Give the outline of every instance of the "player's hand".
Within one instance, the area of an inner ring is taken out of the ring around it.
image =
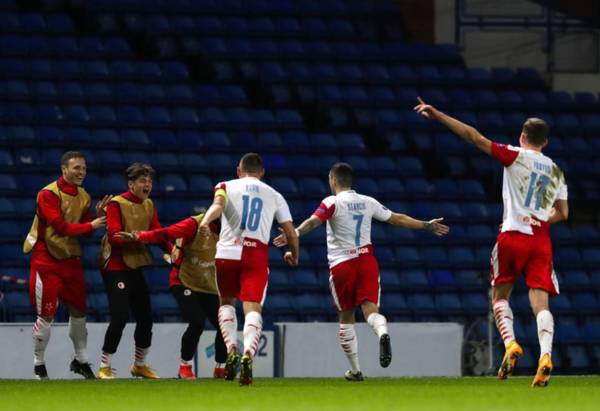
[[[286,253],[285,251],[283,258],[284,260],[289,266],[294,267],[298,265],[298,256],[294,257],[291,251],[287,251]]]
[[[113,197],[112,195],[105,195],[96,205],[96,216],[98,217],[102,217],[106,215],[106,207]]]
[[[443,222],[443,218],[436,218],[424,223],[424,229],[438,236],[441,236],[449,233],[449,227],[441,223],[442,220]]]
[[[278,230],[282,233],[274,239],[273,242],[274,245],[279,248],[286,246],[288,243],[287,237],[281,228],[278,228]]]
[[[434,107],[425,103],[421,98],[422,97],[418,97],[419,104],[414,107],[414,111],[428,119],[433,119],[433,120],[437,119],[439,115],[439,111]]]
[[[211,233],[210,227],[209,223],[202,222],[199,226],[198,229],[199,233],[204,236],[209,236]]]
[[[115,237],[123,239],[130,242],[136,241],[140,238],[138,232],[125,232],[121,231],[114,234]]]
[[[106,217],[104,216],[97,218],[92,221],[91,224],[94,230],[99,229],[97,228],[105,227],[106,223]]]

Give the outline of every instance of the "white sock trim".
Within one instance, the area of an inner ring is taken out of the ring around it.
[[[379,313],[373,313],[368,317],[367,321],[379,339],[383,334],[388,334],[387,321],[385,317]]]
[[[554,321],[552,313],[548,310],[543,310],[537,313],[536,319],[537,325],[538,337],[540,348],[540,360],[545,354],[551,356],[552,352],[553,339],[554,329]]]
[[[253,357],[256,353],[262,332],[262,317],[260,313],[252,311],[247,314],[246,313],[243,333],[244,337],[244,353],[246,353]]]
[[[235,309],[232,305],[222,305],[218,311],[218,318],[219,326],[225,342],[228,353],[237,348],[237,318],[236,314]]]

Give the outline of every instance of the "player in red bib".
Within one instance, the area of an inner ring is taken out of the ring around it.
[[[333,166],[329,174],[329,184],[333,194],[323,200],[312,216],[305,220],[296,230],[299,237],[309,232],[325,222],[327,223],[327,246],[330,271],[330,289],[339,314],[339,342],[352,368],[345,373],[345,378],[350,381],[363,381],[358,358],[358,344],[354,329],[355,317],[354,313],[357,306],[361,307],[364,317],[377,335],[380,347],[379,361],[382,367],[388,367],[392,359],[391,345],[386,318],[379,313],[380,286],[379,279],[379,268],[371,243],[371,227],[373,219],[402,227],[414,229],[425,229],[437,235],[442,235],[448,233],[448,227],[440,223],[441,219],[435,219],[428,222],[416,220],[406,215],[392,212],[373,198],[359,194],[352,189],[353,171],[351,165],[344,163],[338,163]],[[276,246],[283,246],[288,243],[284,232],[273,241]]]
[[[520,147],[507,146],[490,141],[473,128],[439,111],[420,99],[414,110],[428,118],[439,121],[464,140],[472,144],[499,162],[504,166],[503,188],[504,215],[501,231],[492,252],[491,267],[492,304],[497,326],[505,344],[506,351],[498,373],[499,379],[505,379],[511,375],[519,357],[523,355],[523,350],[516,341],[513,328],[513,314],[508,301],[515,283],[521,273],[525,273],[531,307],[536,318],[540,348],[540,358],[537,372],[531,386],[546,386],[552,370],[551,352],[554,327],[554,320],[549,308],[549,297],[559,294],[558,282],[553,268],[552,247],[549,231],[549,225],[568,219],[567,187],[562,170],[548,157],[541,152],[548,143],[549,128],[543,120],[530,117],[524,124],[519,139]]]
[[[69,151],[62,156],[61,163],[62,176],[56,181],[49,184],[38,193],[36,204],[36,214],[23,248],[25,252],[31,252],[30,289],[31,301],[36,310],[37,318],[33,326],[34,374],[39,379],[48,379],[44,356],[50,337],[51,325],[60,301],[69,309],[69,334],[74,346],[74,357],[70,365],[71,371],[81,374],[87,379],[96,378],[90,367],[86,350],[87,340],[86,315],[86,292],[83,268],[81,262],[82,249],[77,237],[90,234],[95,230],[105,226],[106,219],[104,209],[111,197],[107,196],[96,205],[96,219],[91,216],[91,198],[81,186],[87,174],[85,157],[81,152]]]

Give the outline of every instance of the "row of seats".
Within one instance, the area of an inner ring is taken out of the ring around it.
[[[430,245],[415,246],[416,241],[408,241],[401,237],[402,230],[398,230],[399,235],[393,235],[395,246],[376,246],[376,253],[380,266],[384,268],[393,268],[397,267],[408,268],[431,269],[437,268],[446,269],[488,269],[494,238],[493,234],[488,232],[485,238],[481,237],[477,238],[463,237],[463,242],[445,244],[440,239]],[[560,247],[556,252],[554,261],[558,271],[583,269],[594,270],[600,263],[600,249],[596,246],[571,247]],[[0,243],[0,264],[4,266],[25,265],[27,261],[21,250],[22,241],[28,228],[26,223],[19,224],[15,223],[6,227],[14,232],[10,243]],[[321,244],[316,246],[301,246],[300,259],[300,264],[309,267],[316,267],[325,268],[327,264],[327,251],[325,245]],[[98,267],[99,245],[99,240],[94,244],[86,246],[82,259],[86,267],[91,268]],[[273,248],[269,250],[270,261],[273,267],[285,267],[281,250]],[[158,248],[151,248],[156,262],[160,262],[162,258],[162,251]],[[481,246],[483,240],[487,244]]]
[[[222,37],[204,37],[188,36],[180,40],[183,53],[190,55],[202,55],[209,56],[213,59],[226,59],[235,61],[246,60],[262,60],[269,61],[283,59],[306,61],[324,60],[329,61],[399,61],[427,63],[456,64],[462,62],[455,46],[434,46],[426,44],[410,44],[394,41],[385,42],[363,41],[359,42],[347,41],[264,39],[254,39],[243,37],[230,38]]]
[[[475,200],[480,201],[485,200],[486,196],[482,184],[476,180],[435,180],[431,182],[424,178],[408,178],[403,182],[396,178],[384,178],[378,181],[373,178],[356,178],[354,187],[363,194],[389,199],[411,198],[418,199],[431,198]],[[330,190],[327,186],[324,178],[312,177],[306,177],[296,183],[291,177],[273,177],[273,186],[287,196],[291,198],[309,195],[314,197],[321,198],[330,194]],[[203,175],[196,175],[190,178],[189,185],[182,175],[165,173],[158,178],[156,185],[166,193],[188,193],[199,192],[204,194],[212,192],[214,186],[209,178]],[[48,180],[47,176],[37,174],[21,176],[17,179],[9,174],[0,174],[0,190],[5,194],[17,194],[23,191],[27,192],[36,191]],[[87,179],[87,185],[91,192],[97,192],[102,189],[110,191],[125,185],[121,174],[111,174],[102,177],[92,174]],[[125,167],[135,161],[144,161],[149,156],[132,156],[119,163],[111,161],[105,166],[112,167]],[[230,173],[234,170],[237,163],[232,157],[226,156],[229,163],[219,162],[223,172]],[[217,179],[221,181],[231,179],[234,175],[228,174],[225,179]],[[330,162],[327,168],[323,169],[324,173],[334,164]]]
[[[314,73],[310,70],[296,78],[283,79],[269,76],[264,80],[274,83],[270,87],[270,92],[276,104],[289,103],[295,98],[304,103],[315,102],[337,106],[363,106],[376,107],[401,106],[413,104],[416,96],[420,96],[429,103],[441,107],[451,107],[455,109],[483,112],[499,110],[503,112],[549,111],[552,116],[567,115],[573,116],[577,114],[594,111],[599,107],[597,97],[591,93],[582,93],[564,98],[562,92],[545,93],[539,90],[502,89],[497,91],[491,88],[464,88],[455,83],[448,87],[430,85],[418,88],[414,86],[419,80],[415,79],[409,83],[399,86],[385,82],[381,85],[375,77],[368,77],[358,84],[346,85],[337,85],[346,79],[340,76],[322,77],[323,73],[316,76],[307,75]],[[403,82],[403,79],[393,78],[393,83]],[[300,85],[285,85],[280,83],[303,83]],[[291,96],[286,100],[277,97],[281,95]],[[583,103],[579,101],[590,98],[591,102]],[[310,87],[304,84],[318,84]],[[581,109],[576,109],[584,104]]]
[[[206,133],[195,130],[181,130],[161,129],[149,130],[128,128],[120,131],[106,128],[92,129],[80,127],[70,127],[62,128],[46,127],[32,128],[28,126],[1,127],[0,145],[13,148],[13,154],[6,151],[2,155],[4,161],[25,166],[51,165],[59,149],[51,149],[57,146],[63,147],[67,143],[82,148],[95,147],[96,142],[101,141],[104,148],[108,150],[122,149],[118,151],[122,156],[132,152],[137,154],[142,150],[148,150],[157,145],[165,149],[155,155],[159,162],[161,153],[167,156],[179,155],[180,165],[185,168],[192,166],[189,156],[198,156],[193,159],[201,169],[205,163],[218,163],[209,156],[201,153],[210,148],[211,152],[241,153],[255,150],[260,147],[268,159],[282,152],[289,152],[292,156],[266,164],[271,168],[283,168],[289,161],[290,165],[309,167],[314,165],[315,159],[299,153],[313,153],[327,156],[318,163],[335,160],[334,152],[346,155],[362,153],[366,146],[361,135],[354,133],[308,133],[302,130],[290,131],[228,132],[211,131]],[[396,160],[385,156],[374,156],[368,157],[355,155],[344,159],[351,162],[358,171],[362,172],[369,169],[376,170],[389,174],[396,171]],[[91,151],[88,162],[94,164],[97,156]],[[403,156],[415,165],[418,157]],[[196,149],[198,154],[188,152]],[[368,160],[375,160],[370,165]],[[142,154],[145,159],[147,154]]]
[[[377,28],[372,25],[359,24],[355,26],[351,19],[311,17],[300,18],[292,17],[275,17],[263,16],[255,17],[233,16],[228,17],[210,16],[179,15],[169,16],[157,14],[128,14],[122,17],[122,21],[126,29],[131,32],[139,32],[149,29],[158,35],[171,34],[180,34],[218,35],[222,34],[252,36],[286,36],[294,38],[328,38],[326,37],[357,39],[364,38],[363,34],[377,32]],[[103,28],[118,28],[118,21],[110,22],[112,15],[103,15],[101,19]],[[399,31],[391,29],[386,31],[393,36]]]
[[[341,83],[373,84],[392,85],[399,84],[413,87],[417,84],[423,84],[431,87],[438,86],[455,88],[461,86],[481,87],[493,93],[493,89],[509,86],[522,88],[526,90],[540,84],[536,79],[538,74],[527,69],[520,69],[516,71],[495,68],[490,71],[477,68],[465,68],[460,64],[421,63],[417,62],[387,63],[383,62],[371,63],[329,63],[304,61],[284,63],[275,62],[253,63],[245,63],[244,67],[248,73],[251,69],[256,70],[261,79],[268,83]],[[479,98],[490,104],[498,104],[498,97],[494,98],[493,94],[489,97],[483,92]],[[535,104],[543,103],[543,98],[537,94],[532,94]],[[465,99],[460,92],[456,94],[461,100]],[[511,95],[510,100],[518,100]]]
[[[87,37],[63,36],[50,37],[43,35],[13,35],[0,35],[0,56],[19,56],[42,57],[48,56],[75,57],[108,57],[112,58],[125,57],[133,57],[133,52],[128,42],[124,38],[118,37],[109,37],[104,39],[91,36]]]
[[[27,13],[13,12],[5,11],[0,13],[0,26],[3,32],[26,32],[31,33],[38,32],[46,34],[59,33],[73,33],[75,29],[72,19],[68,15],[59,13],[51,13],[43,14],[31,12]]]
[[[464,317],[468,318],[482,315],[489,311],[489,301],[483,292],[451,293],[440,293],[433,296],[428,293],[404,293],[383,292],[381,299],[381,309],[383,313],[392,317],[412,314],[448,317]],[[294,294],[272,292],[267,297],[264,311],[272,315],[309,314],[321,315],[332,315],[335,311],[333,299],[330,295],[311,292]],[[596,342],[600,341],[599,325],[597,319],[580,326],[575,323],[557,321],[556,340],[565,343]],[[172,295],[165,291],[150,294],[154,312],[159,315],[167,313],[179,313],[179,309]],[[28,292],[14,289],[6,293],[6,304],[12,312],[32,312]],[[108,301],[104,292],[89,293],[87,298],[90,311],[108,312]],[[587,297],[594,295],[574,294],[573,301],[573,308],[581,312],[593,313],[598,307],[597,300],[594,306],[590,306]],[[525,342],[537,339],[535,333],[529,333],[518,320],[515,324],[515,334]],[[513,301],[512,305],[524,319],[531,313],[528,305],[523,310]],[[531,322],[527,328],[530,332],[536,326]]]
[[[536,111],[528,112],[512,111],[504,113],[497,111],[489,111],[477,113],[473,111],[463,110],[452,111],[448,109],[449,114],[474,127],[478,128],[487,133],[505,133],[518,136],[527,117],[538,117],[548,121],[553,130],[563,135],[574,134],[583,134],[590,137],[597,137],[600,133],[600,114],[584,113],[579,116],[572,114],[559,114],[555,116],[548,112],[540,112]],[[427,121],[407,106],[391,109],[375,109],[372,104],[369,108],[345,108],[341,106],[327,109],[327,113],[335,128],[346,128],[352,123],[364,127],[375,127],[384,132],[397,129],[406,131],[423,130],[433,131],[444,129],[439,123]]]
[[[78,102],[99,103],[106,102],[117,103],[160,104],[229,105],[247,105],[248,99],[246,92],[239,85],[225,85],[205,84],[189,85],[185,83],[177,83],[173,84],[121,82],[110,83],[104,82],[95,82],[91,83],[75,81],[54,82],[50,81],[33,81],[29,83],[23,80],[6,80],[0,82],[0,96],[8,100],[31,100],[65,102],[74,103]],[[160,77],[162,75],[157,65],[159,71],[155,73]]]
[[[179,106],[171,108],[165,106],[153,105],[146,107],[141,107],[130,105],[92,105],[88,107],[76,104],[60,106],[55,104],[2,103],[0,107],[0,122],[12,124],[24,124],[28,125],[36,122],[47,125],[55,124],[108,127],[112,126],[131,127],[141,126],[152,127],[183,127],[229,129],[267,128],[294,129],[300,129],[304,128],[302,116],[295,110],[285,109],[270,110],[266,109],[251,109],[243,107],[229,108],[223,108],[213,107],[196,109],[192,106]]]
[[[138,61],[122,59],[112,61],[100,59],[64,59],[54,58],[50,59],[40,58],[33,59],[17,58],[0,58],[0,72],[3,78],[23,78],[29,81],[36,79],[47,79],[53,81],[64,79],[75,79],[86,80],[86,85],[92,80],[129,80],[142,81],[146,79],[151,81],[174,82],[188,81],[190,77],[187,67],[182,62],[172,61],[155,62],[151,61]],[[92,89],[86,88],[87,91]]]
[[[239,0],[175,0],[171,1],[157,0],[149,0],[145,1],[137,0],[98,0],[86,6],[95,11],[101,10],[106,11],[156,13],[164,14],[169,13],[186,13],[228,15],[262,15],[266,14],[299,16],[306,15],[326,16],[330,15],[339,16],[372,16],[387,15],[391,12],[397,13],[397,6],[395,2],[388,0],[382,0],[374,2],[359,2],[351,0],[332,0],[325,2],[314,0],[307,0],[300,2],[286,1],[254,0],[250,2]]]

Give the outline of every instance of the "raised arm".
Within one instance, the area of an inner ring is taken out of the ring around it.
[[[479,149],[489,155],[491,155],[491,150],[492,142],[481,134],[477,129],[454,118],[438,110],[434,107],[425,103],[419,96],[418,98],[419,104],[413,108],[414,110],[426,118],[438,121],[446,126],[454,133],[467,142],[475,145]]]
[[[439,218],[433,219],[429,221],[423,221],[415,219],[407,215],[399,213],[393,213],[387,221],[387,223],[398,226],[406,228],[420,230],[418,229],[423,229],[428,231],[434,234],[439,236],[447,234],[449,231],[449,227],[441,223],[443,220],[443,218]]]

